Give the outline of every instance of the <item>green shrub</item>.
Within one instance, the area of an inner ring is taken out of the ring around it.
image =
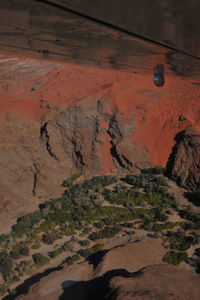
[[[158,176],[160,177],[156,177],[154,180],[158,186],[167,186],[167,181],[166,180],[163,176]]]
[[[2,250],[4,251],[0,251],[0,260],[5,258],[9,257],[9,255],[7,251],[8,250]]]
[[[76,255],[70,256],[63,262],[63,264],[67,263],[65,264],[69,265],[73,264],[80,260],[80,256],[78,254],[74,254]]]
[[[35,211],[35,212],[24,215],[24,216],[17,219],[17,224],[13,225],[12,230],[13,235],[17,237],[19,237],[23,236],[27,234],[32,230],[34,225],[38,224],[39,222],[43,217],[43,215],[41,211]]]
[[[103,224],[104,222],[104,225],[110,226],[114,226],[116,223],[116,219],[117,215],[115,218],[104,218],[102,221]]]
[[[160,186],[159,189],[156,182],[151,182],[144,185],[145,194],[141,192],[137,192],[132,189],[128,189],[124,191],[120,191],[114,190],[111,191],[106,189],[104,191],[104,196],[107,201],[112,204],[123,205],[126,207],[141,206],[145,204],[145,203],[155,207],[164,207],[166,208],[171,207],[175,207],[177,204],[174,197],[165,190],[162,190],[167,187]],[[127,175],[128,177],[133,176],[131,175]],[[157,177],[156,179],[160,178],[161,177]]]
[[[140,171],[144,174],[164,174],[166,172],[166,168],[161,166],[157,166],[153,168],[142,169],[144,170]]]
[[[171,229],[177,226],[178,225],[180,224],[175,222],[174,223],[172,222],[167,222],[162,224],[155,223],[157,224],[153,224],[152,230],[154,231],[158,231],[159,232],[164,230]]]
[[[8,289],[4,284],[0,284],[0,295],[3,296],[6,292],[7,294]]]
[[[20,276],[23,276],[24,272],[25,274],[29,274],[31,273],[33,269],[33,265],[32,261],[28,260],[29,261],[25,260],[27,261],[20,261],[19,265],[18,263],[15,269],[18,272]]]
[[[181,262],[186,260],[188,257],[187,253],[185,252],[181,252],[169,251],[171,252],[167,252],[163,258],[163,261],[168,263],[171,264],[177,265],[181,263]]]
[[[71,236],[75,234],[75,230],[71,228],[69,228],[64,231],[63,232],[64,235],[67,236]]]
[[[86,258],[99,251],[101,251],[104,245],[105,244],[96,244],[96,245],[90,248],[86,249],[80,249],[78,252],[78,254],[85,258]]]
[[[73,221],[71,214],[73,213],[74,209],[73,207],[73,209],[69,210],[71,209],[65,209],[67,210],[63,209],[54,211],[50,214],[47,217],[47,219],[48,223],[53,225],[54,226],[58,224],[62,224],[66,222],[66,221],[70,221],[71,218]]]
[[[90,241],[86,239],[87,240],[83,240],[79,241],[79,244],[84,247],[88,246],[90,243]]]
[[[43,234],[42,239],[42,240],[44,243],[49,245],[54,243],[54,241],[55,241],[59,238],[57,233],[53,232],[51,232]]]
[[[13,259],[17,259],[23,256],[28,256],[30,251],[29,252],[29,247],[27,246],[27,242],[20,242],[16,244],[15,244],[12,249],[10,253],[10,255]]]
[[[85,235],[86,235],[91,232],[92,228],[88,227],[87,227],[83,229],[82,233]]]
[[[150,178],[149,175],[143,174],[141,175],[127,175],[123,178],[123,182],[124,181],[129,184],[137,188],[139,188],[143,187],[148,183]]]
[[[139,193],[134,191],[133,191],[130,190],[118,193],[111,191],[109,195],[108,192],[105,198],[108,202],[112,204],[123,205],[132,204],[136,206],[141,204],[142,200],[139,196]]]
[[[20,281],[20,277],[16,275],[13,277],[13,280],[17,282]]]
[[[28,256],[30,251],[29,252],[29,247],[25,246],[23,247],[21,247],[20,250],[19,249],[21,255],[24,256]]]
[[[184,251],[190,248],[193,240],[192,237],[187,236],[183,236],[181,237],[171,237],[169,238],[170,244],[170,248],[176,250]]]
[[[103,243],[100,243],[96,244],[92,247],[93,251],[98,252],[96,251],[101,251],[103,249],[104,245]]]
[[[10,257],[13,259],[18,259],[22,256],[19,251],[19,249],[14,249],[16,250],[12,250],[10,253]]]
[[[128,222],[120,224],[121,226],[129,228],[133,228],[134,227],[134,223]]]
[[[73,251],[73,243],[69,241],[66,242],[62,245],[63,251]]]
[[[62,186],[65,187],[71,187],[73,183],[74,182],[83,175],[81,174],[83,173],[77,173],[79,174],[75,174],[70,177],[66,180],[64,180]]]
[[[37,239],[31,247],[31,249],[39,249],[41,246],[40,242],[39,242]]]
[[[49,220],[46,220],[42,222],[36,230],[38,232],[43,232],[47,233],[50,229],[51,231],[55,225],[53,221]]]
[[[105,187],[117,182],[118,180],[119,179],[115,176],[111,175],[104,175],[102,176],[96,176],[92,178],[88,181],[86,181],[83,183],[83,187],[94,188],[95,186],[95,188],[99,186]]]
[[[64,250],[63,247],[60,247],[48,253],[48,256],[52,258],[54,258],[61,254]]]
[[[102,221],[97,221],[99,222],[95,222],[94,225],[96,228],[100,228],[99,229],[104,227],[104,222]]]
[[[184,209],[186,210],[180,210],[179,213],[182,219],[183,218],[192,222],[189,223],[189,222],[184,225],[184,229],[186,230],[191,229],[199,230],[200,228],[200,214],[193,211],[189,209]]]
[[[3,258],[1,258],[0,261],[0,271],[2,274],[4,278],[4,279],[9,276],[12,271],[13,266],[13,262],[12,262],[11,258],[7,257]]]
[[[0,245],[3,246],[4,246],[4,243],[8,240],[9,236],[10,235],[4,234],[0,234]]]
[[[37,254],[33,254],[32,256],[34,263],[38,266],[43,266],[49,263],[49,258],[46,256],[40,253],[35,253]]]
[[[94,240],[102,239],[106,239],[114,237],[115,235],[121,231],[121,226],[117,225],[116,226],[110,227],[106,227],[102,230],[95,232],[92,233],[89,237],[89,239]]]
[[[140,227],[148,231],[152,231],[153,229],[154,224],[152,219],[147,217],[145,217],[142,221],[142,223]]]

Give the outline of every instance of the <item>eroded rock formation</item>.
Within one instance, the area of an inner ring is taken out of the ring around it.
[[[168,164],[169,175],[176,181],[181,185],[185,187],[195,188],[196,186],[200,184],[200,132],[192,127],[188,127],[187,129],[177,134],[175,138],[176,143],[171,154]]]
[[[140,300],[159,299],[168,300],[174,299],[195,300],[199,300],[200,284],[199,275],[178,266],[168,265],[162,261],[162,257],[165,251],[160,240],[156,239],[145,239],[147,240],[126,244],[122,246],[115,247],[97,259],[98,255],[94,258],[82,263],[64,267],[65,268],[53,272],[28,288],[21,288],[22,294],[15,299],[22,300],[42,300],[47,298],[51,300],[57,299],[62,300],[68,299],[73,300],[92,300],[94,299],[101,300],[105,299],[110,300],[130,300],[135,299]]]
[[[1,194],[0,211],[5,215],[7,223],[9,214],[17,216],[34,208],[43,201],[61,194],[61,183],[73,173],[82,172],[87,176],[102,174],[126,172],[137,172],[141,168],[157,165],[165,166],[174,145],[174,135],[192,125],[195,129],[199,129],[199,103],[195,96],[199,93],[200,87],[192,81],[177,76],[166,66],[166,85],[160,90],[152,84],[152,73],[142,71],[132,73],[118,70],[104,69],[81,65],[52,63],[44,61],[1,56],[0,88],[0,134],[1,138],[0,157]],[[192,158],[199,159],[197,150],[193,150],[190,157],[191,165],[187,183],[196,181],[198,161],[192,163]],[[194,144],[198,140],[195,136]]]

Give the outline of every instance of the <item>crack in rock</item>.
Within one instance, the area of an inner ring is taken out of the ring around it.
[[[33,184],[32,193],[35,197],[36,195],[36,189],[38,180],[38,176],[40,172],[40,171],[35,163],[34,164],[34,168],[35,170],[33,178]]]
[[[45,143],[46,148],[50,156],[54,158],[57,162],[58,160],[57,156],[53,153],[52,148],[50,144],[50,136],[48,132],[47,125],[48,127],[48,122],[46,122],[42,127],[41,125],[40,132],[40,136],[41,140]]]

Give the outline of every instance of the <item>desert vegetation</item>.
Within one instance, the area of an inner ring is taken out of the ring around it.
[[[163,245],[169,250],[163,258],[165,262],[177,264],[188,260],[187,251],[193,245],[198,244],[199,240],[198,231],[200,227],[200,215],[190,209],[180,208],[175,196],[171,193],[164,175],[165,169],[157,167],[143,170],[140,175],[130,174],[122,178],[110,175],[104,176],[99,176],[77,183],[82,174],[76,174],[65,180],[62,186],[66,188],[61,197],[47,201],[39,206],[38,210],[20,217],[13,226],[9,234],[0,234],[0,271],[2,275],[3,281],[0,285],[0,293],[4,294],[15,284],[28,275],[36,273],[38,269],[47,267],[54,260],[60,258],[60,266],[69,265],[86,258],[103,248],[106,239],[110,239],[122,233],[133,234],[133,230],[146,230],[150,236],[163,239]],[[181,221],[170,221],[169,216],[174,213]]]
[[[178,265],[182,262],[187,260],[188,256],[186,252],[181,252],[169,251],[169,253],[168,251],[164,257],[163,256],[163,261],[171,264]]]

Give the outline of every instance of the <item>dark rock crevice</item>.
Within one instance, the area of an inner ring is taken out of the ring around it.
[[[51,157],[53,157],[57,162],[58,160],[57,156],[53,153],[52,148],[50,142],[50,136],[48,132],[48,122],[46,122],[42,127],[41,125],[40,132],[40,137],[41,139],[44,143],[46,147],[46,149]]]
[[[36,164],[34,162],[34,167],[35,171],[33,177],[33,185],[32,192],[33,196],[36,196],[36,190],[38,179],[39,174],[40,172]]]
[[[74,151],[76,158],[75,164],[78,169],[82,170],[83,166],[85,165],[83,160],[83,156],[81,152],[79,151],[81,150],[74,150]]]
[[[120,167],[122,167],[124,169],[128,169],[128,170],[133,168],[133,163],[123,154],[120,155],[117,151],[117,145],[113,145],[110,150],[111,156],[116,160]]]
[[[109,126],[107,132],[111,138],[110,145],[111,143],[110,153],[112,157],[117,163],[120,168],[125,169],[131,171],[133,171],[134,167],[134,165],[132,161],[128,158],[125,152],[118,151],[118,145],[122,142],[123,145],[123,140],[125,140],[127,136],[127,133],[125,129],[123,128],[123,124],[121,124],[120,120],[116,114],[113,114],[110,119]],[[128,134],[130,134],[131,130],[130,132]]]

